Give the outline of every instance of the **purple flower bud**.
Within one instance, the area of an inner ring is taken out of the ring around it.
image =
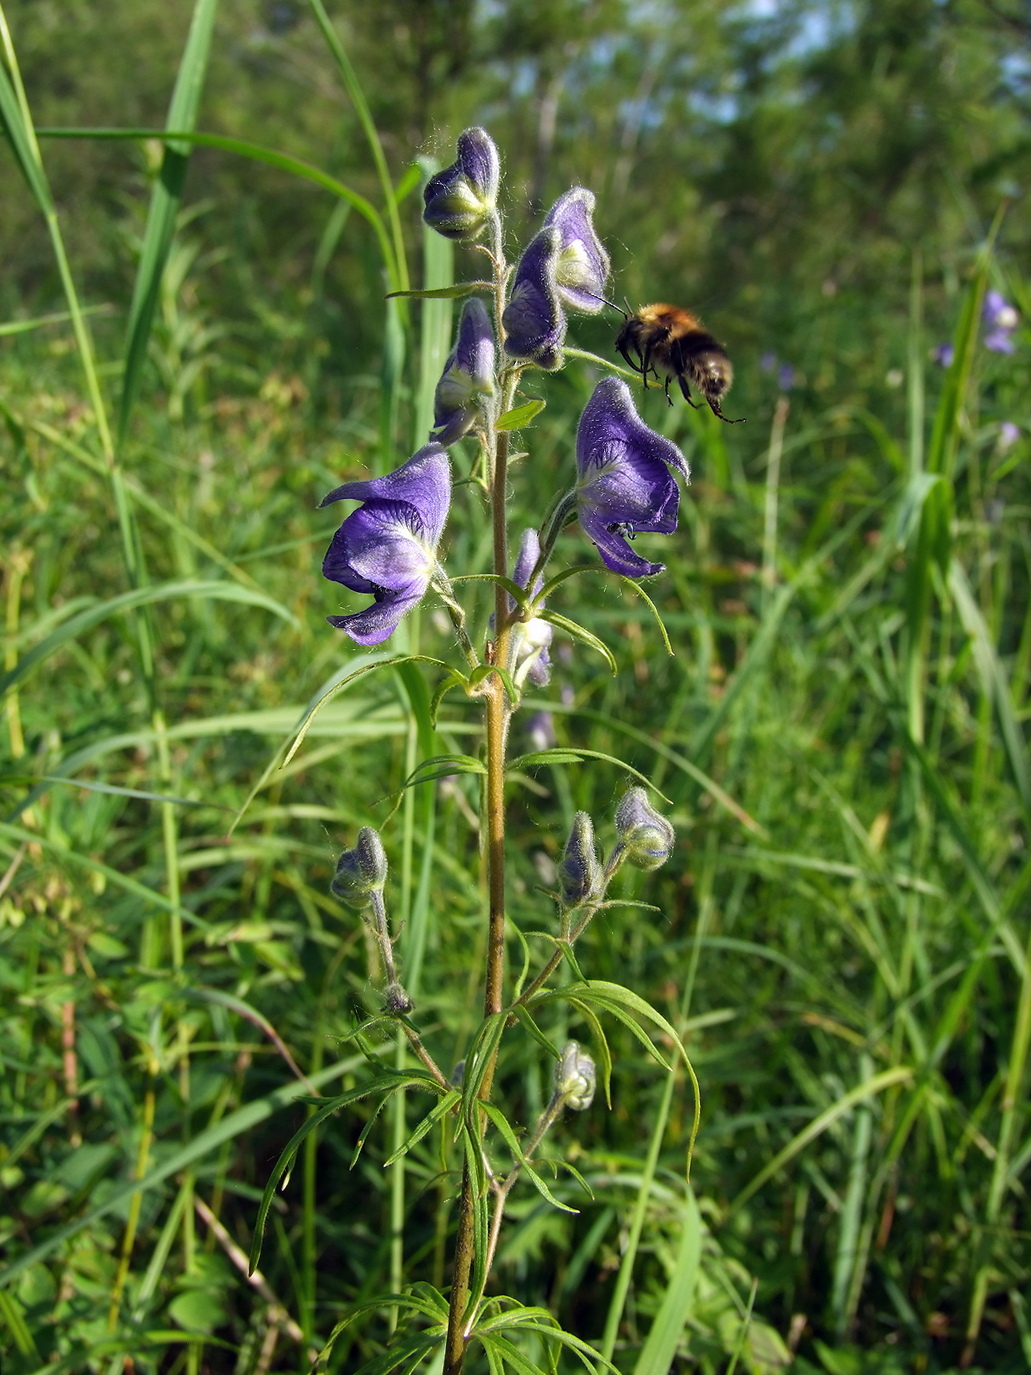
[[[525,250],[517,266],[511,295],[502,317],[502,323],[506,332],[505,351],[512,358],[532,362],[548,371],[562,367],[563,359],[561,349],[566,335],[566,320],[560,301],[556,274],[562,236],[557,228],[547,227],[538,233]]]
[[[455,347],[449,356],[435,391],[434,440],[446,448],[474,428],[481,412],[481,397],[490,397],[494,392],[495,345],[492,325],[486,308],[479,298],[471,297],[465,303],[460,319]]]
[[[594,229],[592,220],[595,198],[592,191],[576,186],[559,198],[552,207],[544,221],[544,228],[554,227],[560,234],[560,244],[555,269],[555,277],[561,302],[569,309],[586,314],[597,314],[605,303],[603,299],[610,268],[610,260]]]
[[[576,813],[557,876],[563,907],[567,909],[575,907],[599,894],[601,874],[596,848],[593,821],[588,813],[581,811]]]
[[[629,388],[621,380],[609,377],[599,383],[582,414],[577,432],[578,512],[581,527],[595,545],[607,567],[626,576],[638,578],[662,572],[665,565],[650,563],[633,553],[627,542],[639,532],[670,533],[676,529],[679,491],[670,469],[676,469],[688,480],[689,467],[675,444],[646,427],[636,412]]]
[[[445,237],[454,240],[472,240],[480,236],[496,212],[500,173],[498,150],[485,130],[475,127],[464,131],[458,138],[456,162],[430,178],[424,190],[425,206],[423,216],[425,223]]]
[[[392,473],[377,479],[344,483],[325,497],[321,506],[346,498],[364,503],[345,520],[334,537],[323,562],[323,576],[360,593],[373,594],[374,605],[351,615],[326,617],[362,646],[376,645],[391,635],[404,615],[423,598],[436,566],[435,551],[447,517],[451,491],[450,468],[445,450],[439,443],[430,443]]]
[[[583,1111],[590,1107],[596,1088],[596,1070],[594,1060],[574,1041],[569,1041],[564,1044],[560,1059],[555,1068],[555,1095],[564,1105],[576,1111]]]
[[[359,832],[355,848],[342,853],[338,859],[335,875],[331,883],[331,891],[340,901],[353,910],[362,911],[372,903],[374,892],[381,892],[385,884],[388,869],[386,856],[378,833],[374,828],[363,827]]]
[[[935,347],[932,353],[932,357],[934,361],[944,368],[948,368],[952,365],[955,355],[954,345],[950,342],[943,342]]]
[[[550,663],[549,650],[553,636],[553,628],[548,621],[536,616],[528,620],[514,623],[511,629],[514,671],[517,682],[527,680],[535,686],[545,686],[550,680]],[[519,553],[513,575],[513,581],[536,595],[543,585],[543,576],[536,577],[532,590],[528,587],[528,580],[540,555],[539,537],[536,530],[527,529],[522,536]],[[515,604],[510,597],[510,609],[515,610]]]
[[[618,805],[616,815],[616,827],[625,858],[637,867],[647,871],[660,867],[669,858],[675,839],[675,832],[670,822],[653,808],[643,787],[638,786],[630,788]]]
[[[414,1002],[402,985],[395,980],[389,984],[386,991],[384,1002],[384,1009],[390,1016],[402,1016],[406,1015],[414,1010]]]

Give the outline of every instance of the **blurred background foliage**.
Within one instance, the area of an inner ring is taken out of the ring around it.
[[[327,6],[368,100],[396,184],[416,157],[447,163],[461,128],[482,123],[502,148],[512,256],[553,198],[575,182],[594,189],[619,301],[669,300],[697,308],[735,359],[734,429],[646,396],[641,413],[683,445],[694,471],[675,541],[640,539],[670,571],[651,585],[678,653],[666,659],[645,610],[601,576],[570,580],[561,605],[614,647],[619,675],[558,639],[554,690],[518,719],[517,750],[557,741],[622,756],[665,790],[681,842],[670,866],[625,891],[662,909],[597,918],[581,957],[588,975],[629,983],[687,1031],[705,1102],[693,1180],[706,1230],[701,1265],[670,1370],[771,1375],[786,1362],[835,1375],[1029,1368],[1026,1074],[1030,1016],[1027,724],[1031,678],[1027,212],[1031,148],[1031,22],[1015,0],[722,3],[718,0],[383,0]],[[18,330],[66,303],[38,209],[6,150],[0,223],[0,373],[5,672],[129,586],[205,586],[153,604],[154,671],[143,671],[138,614],[116,609],[32,660],[5,699],[0,906],[0,1243],[18,1273],[0,1284],[3,1371],[299,1371],[342,1314],[396,1281],[401,1228],[405,1277],[445,1282],[454,1186],[446,1141],[431,1133],[399,1171],[383,1171],[400,1129],[384,1112],[352,1172],[351,1154],[371,1107],[338,1116],[309,1141],[271,1216],[258,1291],[241,1277],[261,1187],[305,1110],[267,1095],[299,1090],[284,1048],[310,1077],[342,1058],[341,1089],[369,1073],[347,1034],[377,999],[364,932],[327,895],[336,854],[362,824],[383,824],[419,1025],[443,1064],[463,1055],[478,1012],[482,921],[475,790],[460,776],[392,800],[425,746],[427,683],[372,674],[326,710],[290,768],[267,779],[232,838],[225,833],[313,693],[357,659],[322,617],[343,607],[317,570],[337,517],[313,507],[333,485],[407,456],[432,348],[430,311],[412,305],[397,411],[384,444],[382,398],[392,359],[383,262],[367,224],[314,185],[256,160],[195,148],[123,465],[144,569],[127,578],[112,499],[71,333],[62,321]],[[595,1190],[572,1218],[517,1190],[498,1283],[596,1341],[606,1328],[639,1197],[647,1219],[614,1355],[627,1375],[680,1271],[690,1096],[679,1088],[649,1177],[649,1134],[664,1117],[665,1078],[630,1036],[614,1034],[613,1105],[560,1125],[554,1143]],[[197,125],[309,161],[381,205],[370,148],[312,11],[298,0],[221,0]],[[4,9],[39,128],[162,127],[191,18],[186,0],[7,0]],[[53,137],[40,142],[109,398],[117,395],[127,312],[161,145]],[[513,786],[512,918],[536,930],[573,810],[587,808],[607,839],[623,772],[596,766],[534,771]],[[512,480],[516,516],[538,521],[594,378],[578,365],[522,388],[549,398]],[[548,1097],[547,1068],[529,1041],[503,1058],[497,1098],[527,1122]],[[459,486],[446,544],[449,572],[484,567],[488,538],[475,487]],[[1020,310],[1010,355],[979,343],[978,303],[989,284]],[[433,748],[473,751],[478,707],[450,694]],[[415,179],[399,205],[415,279],[431,257]],[[352,1372],[384,1344],[372,1324],[340,1341],[332,1369]],[[576,321],[575,343],[610,356],[618,319]],[[948,538],[921,513],[934,476],[948,483]],[[417,629],[426,653],[448,653],[448,625],[428,606]],[[969,350],[970,374],[943,370],[932,350],[950,338]],[[124,1187],[140,1168],[154,1173],[136,1213]],[[559,556],[589,564],[594,554],[569,531]],[[555,1014],[555,1043],[588,1030]],[[476,273],[476,254],[457,250],[456,273]]]
[[[448,161],[455,133],[470,122],[485,123],[504,150],[514,238],[523,238],[539,213],[571,182],[594,188],[620,294],[689,303],[716,326],[740,358],[771,349],[791,363],[814,401],[883,401],[886,373],[900,366],[913,253],[921,252],[929,318],[947,335],[955,289],[975,244],[1003,203],[1012,206],[1000,232],[1000,246],[1026,252],[1024,198],[1030,165],[1028,21],[1020,7],[969,0],[872,0],[868,3],[729,4],[722,0],[518,0],[474,5],[470,0],[384,0],[374,8],[340,4],[332,14],[363,83],[392,168],[400,170],[418,153]],[[320,395],[375,355],[380,293],[367,235],[355,226],[339,239],[322,273],[312,271],[332,207],[325,192],[260,164],[201,148],[191,160],[190,201],[200,212],[191,233],[219,254],[194,289],[231,330],[231,353],[249,377],[257,359],[315,357],[304,378]],[[301,0],[225,0],[198,127],[251,140],[312,162],[365,194],[376,187],[364,142],[317,25]],[[8,7],[38,125],[161,125],[191,7],[101,0],[16,0]],[[53,141],[46,156],[89,298],[125,304],[125,252],[137,238],[153,166],[139,145]],[[57,277],[24,188],[7,185],[0,243],[5,268],[0,293],[7,314],[53,302]],[[752,409],[762,379],[742,368],[742,406]],[[403,210],[413,232],[420,208],[412,195]]]

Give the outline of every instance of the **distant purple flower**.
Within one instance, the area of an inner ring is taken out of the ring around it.
[[[985,296],[982,309],[982,320],[985,327],[984,346],[991,351],[1010,354],[1016,352],[1016,346],[1011,337],[1019,321],[1018,311],[997,291],[989,290]]]
[[[479,237],[495,213],[500,175],[500,165],[498,151],[490,136],[482,128],[474,127],[464,131],[458,138],[456,162],[430,178],[424,190],[424,222],[448,239],[469,240]]]
[[[778,364],[777,355],[771,350],[766,350],[760,357],[759,363],[761,371],[768,372],[772,372],[777,368]]]
[[[796,374],[793,366],[788,363],[782,363],[778,370],[778,385],[781,391],[785,392],[791,390],[795,383]]]
[[[1005,452],[1014,447],[1021,437],[1021,427],[1012,421],[1006,421],[1001,423],[998,439],[998,446],[1001,452]]]
[[[983,342],[986,348],[990,351],[998,353],[1012,354],[1016,352],[1016,346],[1012,337],[1012,331],[1001,327],[991,330],[985,334]]]
[[[605,303],[603,299],[610,268],[610,260],[594,229],[592,218],[595,202],[593,192],[576,186],[559,198],[545,217],[543,228],[556,228],[561,236],[555,274],[560,299],[566,308],[585,314],[597,314]]]
[[[560,302],[556,272],[561,243],[561,231],[550,225],[538,233],[525,250],[517,266],[511,297],[501,320],[506,332],[505,351],[515,359],[532,362],[549,371],[560,367],[563,360],[561,350],[566,334],[566,318]]]
[[[524,723],[524,727],[529,745],[535,750],[542,750],[552,748],[556,745],[557,739],[554,727],[554,719],[552,713],[544,710],[531,714]]]
[[[582,529],[593,542],[607,567],[626,576],[638,578],[662,572],[665,565],[649,563],[632,552],[627,541],[640,532],[671,533],[676,527],[680,491],[669,469],[674,469],[689,479],[689,467],[674,443],[647,428],[636,412],[628,385],[610,376],[599,383],[583,412],[577,432],[578,514]]]
[[[495,354],[494,333],[488,313],[480,298],[472,297],[466,301],[460,318],[456,343],[448,358],[435,392],[434,439],[446,448],[473,429],[481,412],[479,398],[493,395]]]
[[[932,357],[934,361],[944,368],[951,368],[955,355],[954,345],[950,342],[943,342],[936,346],[932,353]]]
[[[538,615],[524,622],[516,622],[512,627],[515,673],[517,681],[525,679],[535,686],[545,686],[550,680],[550,663],[549,650],[553,636],[553,626]],[[513,574],[513,581],[536,596],[543,585],[543,576],[535,578],[533,588],[528,587],[528,580],[541,553],[537,530],[527,529],[522,536],[519,554]],[[510,609],[515,610],[515,604],[510,597]]]
[[[985,296],[982,309],[983,322],[988,329],[1000,328],[1008,330],[1014,329],[1020,320],[1017,310],[997,291],[989,290]]]
[[[451,491],[450,466],[443,446],[431,442],[395,471],[379,479],[347,482],[327,495],[320,506],[340,500],[355,500],[364,503],[347,517],[333,538],[323,563],[323,575],[356,592],[374,595],[374,605],[358,613],[326,618],[364,647],[379,644],[393,633],[403,616],[423,598],[436,566],[435,551],[447,517]]]

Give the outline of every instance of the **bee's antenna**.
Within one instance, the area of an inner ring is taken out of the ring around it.
[[[608,307],[617,311],[624,316],[624,319],[630,319],[630,313],[624,311],[622,307],[595,293],[584,290],[584,294],[589,295],[598,300]],[[629,302],[627,304],[629,308]]]

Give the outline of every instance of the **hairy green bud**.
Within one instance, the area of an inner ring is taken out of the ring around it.
[[[374,894],[383,890],[388,872],[387,859],[378,832],[370,827],[363,827],[359,832],[355,849],[343,851],[338,860],[335,874],[330,886],[333,894],[350,909],[360,912],[372,904]]]
[[[653,808],[643,787],[637,786],[628,790],[618,805],[615,822],[625,859],[642,870],[654,870],[666,862],[671,853],[675,838],[675,832],[670,822]]]

